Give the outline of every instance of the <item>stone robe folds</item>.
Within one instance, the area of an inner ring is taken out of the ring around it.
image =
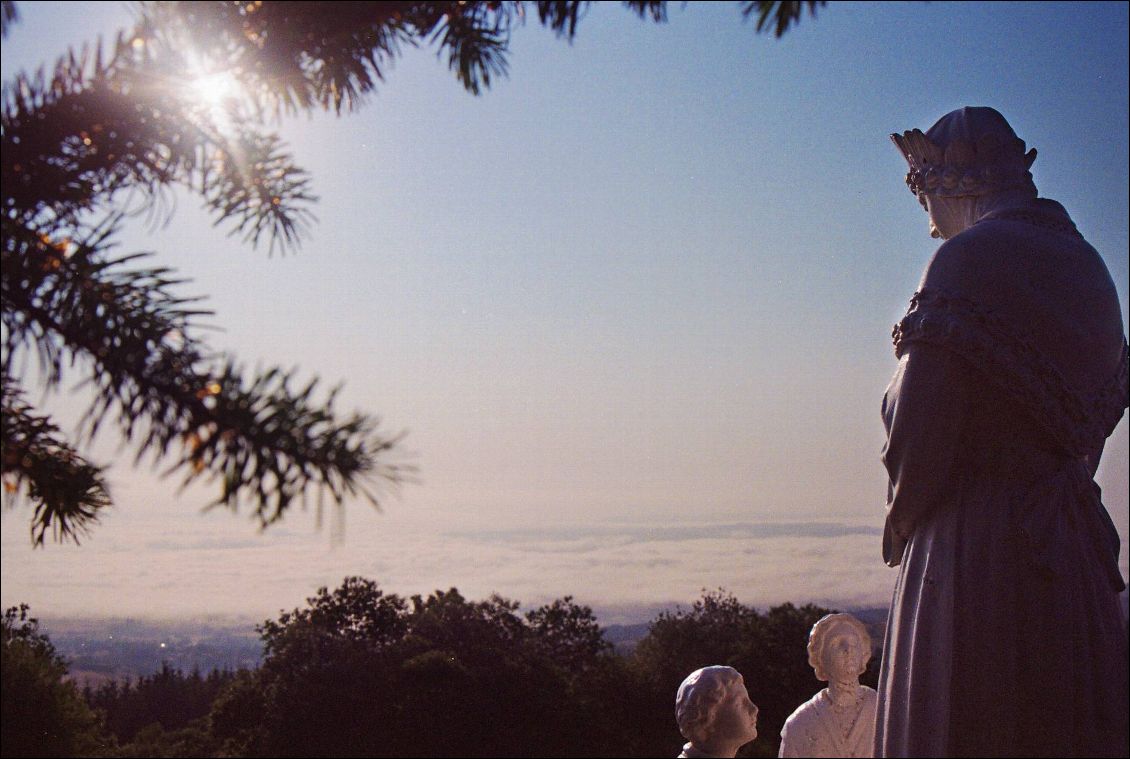
[[[1024,207],[990,215],[940,248],[894,337],[899,366],[882,404],[888,439],[883,456],[890,478],[884,559],[899,569],[885,641],[876,728],[876,756],[1126,756],[1127,747],[1127,634],[1117,594],[1125,587],[1118,565],[1119,539],[1092,479],[1105,442],[1127,407],[1128,356],[1115,289],[1101,257],[1081,237],[1060,204],[1035,199]]]
[[[861,686],[863,696],[859,711],[847,717],[847,724],[850,728],[845,736],[840,722],[837,718],[827,689],[822,690],[795,711],[787,720],[782,730],[779,757],[785,758],[814,757],[871,757],[873,749],[875,716],[877,697],[873,689]]]

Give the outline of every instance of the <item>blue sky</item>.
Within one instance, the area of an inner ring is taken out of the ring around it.
[[[185,197],[167,228],[129,228],[122,249],[150,249],[193,281],[184,292],[207,294],[219,330],[209,340],[252,365],[284,364],[344,385],[341,402],[381,414],[389,431],[402,430],[422,477],[378,513],[351,503],[340,545],[301,512],[261,536],[244,517],[198,512],[213,492],[156,478],[107,437],[95,447],[95,459],[111,464],[116,507],[88,544],[29,550],[26,509],[4,510],[2,602],[30,601],[38,613],[268,613],[348,574],[365,574],[401,592],[456,585],[473,596],[496,591],[530,602],[566,593],[603,608],[693,600],[700,588],[725,585],[746,601],[885,602],[895,577],[878,559],[885,483],[879,401],[895,364],[888,339],[933,249],[924,214],[903,183],[905,165],[886,135],[932,122],[961,105],[994,105],[1039,155],[1032,171],[1043,195],[1061,200],[1111,268],[1127,317],[1128,7],[1125,3],[833,3],[779,40],[756,34],[733,3],[672,4],[667,25],[643,22],[614,3],[592,7],[571,46],[533,23],[514,32],[510,75],[478,99],[464,92],[431,50],[407,50],[377,94],[356,114],[293,119],[279,129],[314,178],[319,222],[298,254],[271,258],[227,238]],[[129,22],[118,4],[22,3],[23,19],[3,45],[4,76]],[[1108,508],[1127,542],[1127,425],[1110,440],[1100,475]],[[47,405],[73,418],[77,399],[54,398]],[[756,525],[796,525],[775,534]],[[808,524],[842,526],[830,535]]]

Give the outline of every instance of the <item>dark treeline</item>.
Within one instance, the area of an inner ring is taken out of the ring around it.
[[[675,756],[683,743],[674,724],[674,695],[680,681],[697,667],[727,663],[743,673],[750,695],[760,708],[759,738],[739,756],[776,756],[783,719],[821,687],[808,664],[805,646],[810,628],[829,608],[784,604],[759,613],[723,591],[707,593],[690,608],[660,614],[631,654],[621,657],[604,638],[591,609],[566,597],[522,614],[517,603],[497,596],[470,602],[454,589],[408,598],[385,593],[371,579],[347,578],[337,590],[322,589],[302,607],[259,626],[265,657],[257,670],[185,674],[170,667],[132,682],[107,684],[79,694],[62,679],[61,660],[29,619],[8,613],[4,631],[3,755],[190,756]],[[57,715],[32,726],[40,735],[27,735],[20,718],[32,698],[62,700]],[[35,656],[12,657],[9,648],[38,645],[40,683],[35,681]],[[879,662],[873,661],[863,681],[874,686]],[[32,692],[55,688],[46,698]]]
[[[159,733],[182,730],[208,715],[217,696],[240,675],[231,671],[213,670],[205,677],[198,670],[186,674],[165,663],[160,670],[152,675],[122,682],[112,681],[103,684],[96,689],[88,687],[83,690],[84,699],[96,712],[101,714],[106,730],[122,745],[138,742],[138,736],[147,728],[140,743],[152,743],[155,736],[153,726],[159,726]]]

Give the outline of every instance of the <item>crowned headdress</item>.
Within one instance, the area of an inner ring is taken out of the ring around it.
[[[925,208],[927,194],[945,197],[977,196],[1016,187],[1035,187],[1029,170],[1038,153],[1034,148],[1026,152],[1025,142],[1018,138],[1004,117],[994,109],[986,107],[965,107],[945,115],[924,134],[919,128],[890,136],[908,163],[907,185]]]

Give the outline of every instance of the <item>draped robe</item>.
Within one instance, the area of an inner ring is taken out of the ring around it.
[[[941,247],[928,268],[906,316],[893,330],[898,367],[882,403],[888,438],[883,455],[890,482],[883,550],[886,563],[899,568],[884,645],[875,736],[876,756],[1126,756],[1127,747],[1127,632],[1118,596],[1125,587],[1118,564],[1119,538],[1092,479],[1106,440],[1127,407],[1128,354],[1116,292],[1104,263],[1055,201],[1035,200],[1023,208],[991,215]]]
[[[834,707],[827,689],[823,689],[797,709],[787,720],[782,730],[779,757],[785,758],[816,757],[870,757],[872,753],[877,696],[875,690],[861,685],[862,697],[858,710],[846,718],[850,728],[846,736],[841,731],[841,727],[834,713]]]

